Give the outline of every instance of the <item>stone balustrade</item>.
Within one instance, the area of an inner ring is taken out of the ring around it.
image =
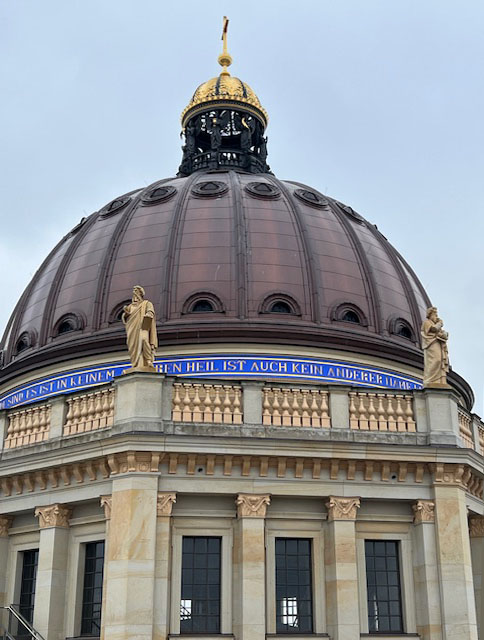
[[[472,420],[470,415],[460,406],[458,409],[458,414],[459,430],[460,436],[465,447],[468,448],[474,449],[474,444],[472,428]]]
[[[356,430],[402,432],[416,432],[413,403],[413,395],[407,394],[351,391],[349,395],[350,428]]]
[[[242,388],[238,385],[206,384],[196,383],[174,383],[173,390],[172,417],[173,421],[234,424],[242,424],[243,420],[242,407]]]
[[[484,455],[484,424],[480,423],[477,427],[478,435],[478,445],[476,446],[476,450],[482,455]]]
[[[51,408],[49,404],[43,404],[10,412],[8,415],[8,426],[4,446],[5,449],[11,449],[27,445],[41,442],[48,439],[49,435],[51,414]]]
[[[63,427],[63,435],[66,436],[107,428],[113,425],[114,417],[115,395],[114,388],[110,387],[67,398],[67,410],[65,423]]]
[[[263,391],[262,412],[262,421],[263,425],[280,426],[330,428],[331,424],[329,412],[329,395],[327,391],[313,388],[300,389],[280,387],[264,387]]]

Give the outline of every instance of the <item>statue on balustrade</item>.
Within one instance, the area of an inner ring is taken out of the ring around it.
[[[424,376],[423,381],[424,387],[443,387],[448,388],[447,379],[447,373],[449,370],[449,361],[447,341],[448,341],[448,333],[443,330],[443,322],[438,316],[437,307],[431,307],[427,309],[426,318],[421,327],[422,347],[424,351]]]
[[[156,372],[154,365],[155,350],[158,345],[155,313],[153,305],[149,300],[145,300],[145,293],[144,288],[138,285],[133,288],[132,302],[123,308],[122,319],[126,329],[127,337],[127,343],[131,361],[132,369],[124,371],[127,373],[133,371],[152,372]]]

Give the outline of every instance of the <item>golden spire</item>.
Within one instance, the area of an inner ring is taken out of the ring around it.
[[[225,15],[223,21],[222,42],[223,40],[223,52],[218,56],[218,60],[219,64],[223,67],[223,69],[220,75],[223,76],[230,76],[230,74],[226,68],[232,64],[232,58],[227,51],[227,35],[229,20]]]

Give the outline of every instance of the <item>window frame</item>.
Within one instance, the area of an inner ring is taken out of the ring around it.
[[[103,580],[101,586],[101,615],[102,617],[102,604],[104,600],[104,590],[105,582],[104,578],[106,559],[106,550],[107,548],[105,539],[96,539],[98,540],[87,541],[82,544],[83,548],[82,577],[82,586],[80,596],[80,607],[79,630],[79,637],[85,636],[89,637],[93,635],[92,633],[82,633],[82,626],[83,618],[82,613],[84,606],[84,600],[86,588],[85,586],[86,572],[86,553],[87,545],[103,543],[104,545],[103,560]],[[100,625],[102,622],[101,617],[100,618]],[[100,635],[102,630],[100,626]]]
[[[357,523],[356,541],[360,620],[361,633],[375,638],[380,637],[385,638],[390,635],[396,638],[417,633],[413,576],[412,547],[411,532],[408,525],[396,523],[387,523],[385,528],[391,528],[393,531],[381,532],[386,524],[380,523],[363,523]],[[365,548],[365,540],[386,541],[394,541],[398,543],[399,553],[400,577],[403,632],[369,632],[368,620],[366,563]],[[379,524],[379,529],[374,525]]]
[[[216,634],[205,634],[193,632],[183,634],[184,638],[193,637],[206,637],[217,636],[232,633],[232,561],[233,535],[232,522],[224,519],[185,519],[181,517],[174,517],[172,534],[171,587],[170,635],[180,635],[180,608],[182,575],[181,571],[182,563],[182,541],[184,536],[191,537],[216,537],[221,538],[221,556],[220,605],[220,632]]]
[[[326,601],[325,584],[324,552],[324,542],[323,521],[291,520],[287,519],[283,520],[267,517],[266,523],[266,633],[278,638],[287,638],[296,637],[300,639],[313,637],[318,634],[326,634],[326,624],[324,606]],[[276,571],[275,542],[276,538],[311,539],[312,608],[313,628],[312,633],[291,633],[277,632],[276,607]]]

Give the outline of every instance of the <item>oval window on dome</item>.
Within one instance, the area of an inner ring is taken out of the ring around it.
[[[159,203],[168,200],[176,194],[176,188],[171,185],[160,185],[150,190],[142,199],[143,204],[147,205]]]
[[[320,208],[326,206],[329,202],[323,197],[314,191],[307,189],[303,189],[301,188],[294,191],[294,195],[300,200],[309,205]]]
[[[273,184],[266,182],[260,181],[258,182],[250,182],[245,186],[245,190],[252,196],[257,198],[268,199],[277,199],[280,195],[280,190],[276,188]]]
[[[205,181],[197,184],[193,187],[192,192],[195,195],[205,197],[215,197],[223,194],[228,191],[228,187],[226,183],[219,181]]]
[[[117,213],[126,206],[130,202],[131,198],[127,196],[122,196],[124,197],[117,198],[112,201],[100,210],[100,217],[104,218],[108,217]]]

